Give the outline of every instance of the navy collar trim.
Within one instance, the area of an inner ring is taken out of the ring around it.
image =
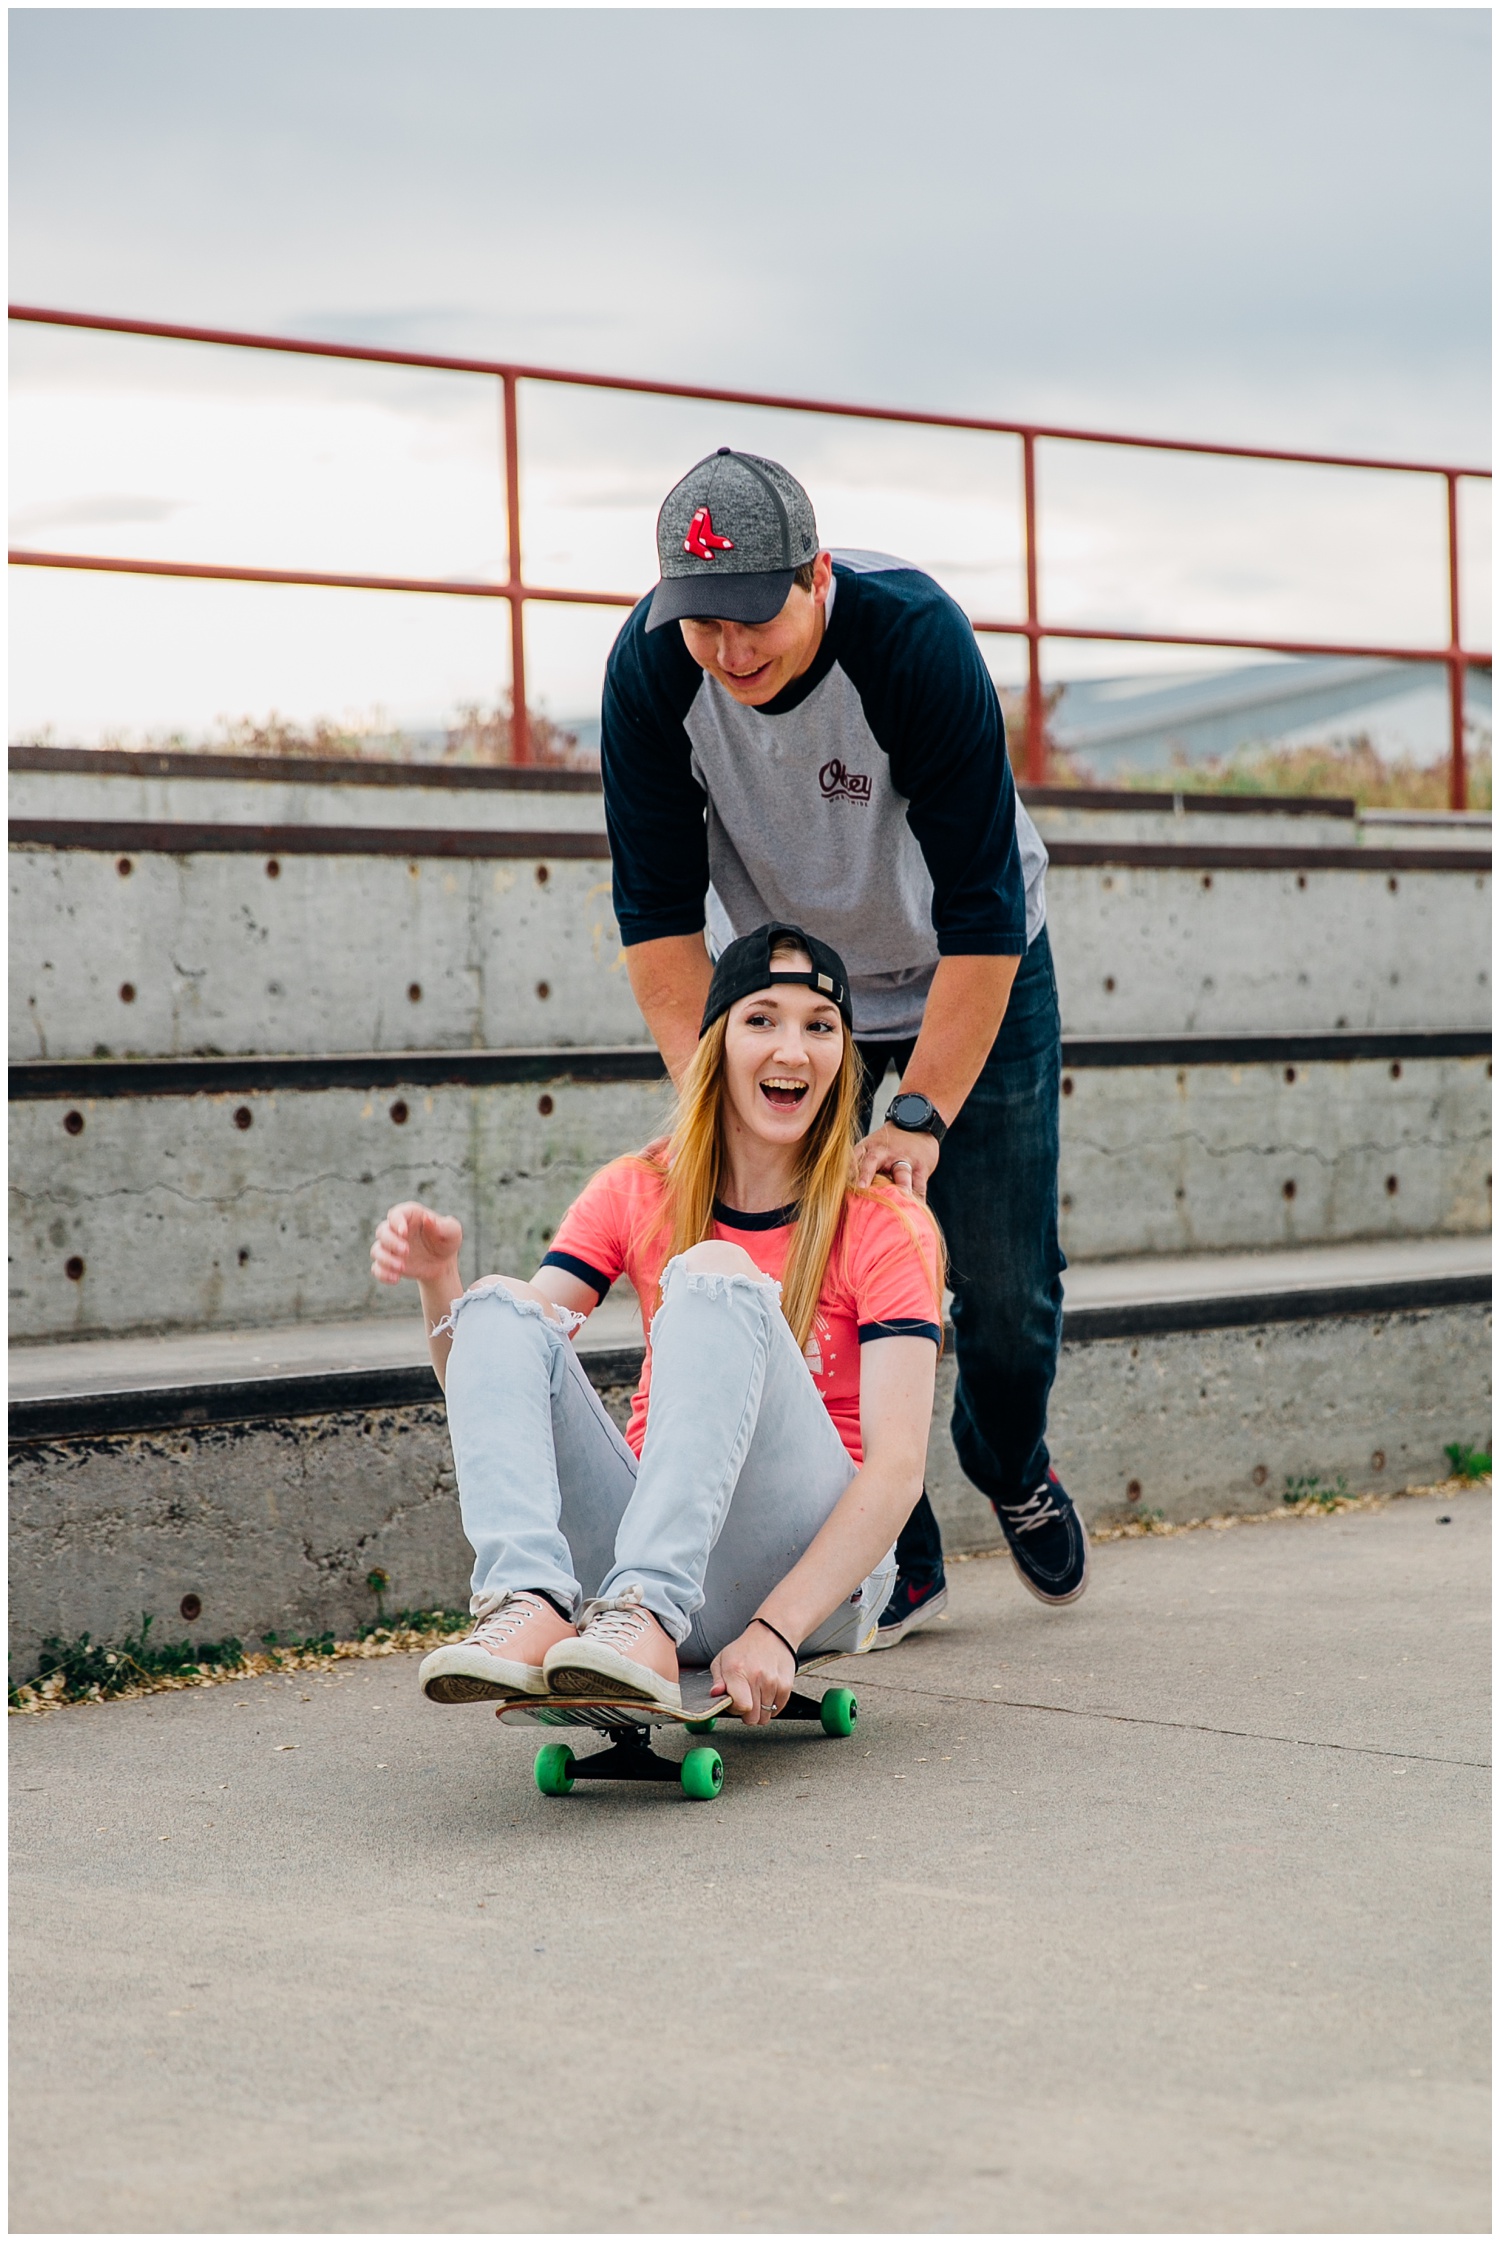
[[[750,1213],[731,1208],[715,1197],[713,1204],[714,1220],[725,1227],[747,1231],[768,1231],[788,1226],[798,1219],[800,1203],[794,1202],[781,1208],[759,1213]]]

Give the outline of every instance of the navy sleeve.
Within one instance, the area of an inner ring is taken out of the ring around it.
[[[889,760],[892,782],[907,801],[907,817],[934,883],[932,918],[941,955],[1025,955],[1027,903],[1016,826],[1016,798],[998,696],[965,614],[932,579],[913,569],[840,575],[834,625],[845,624],[838,657],[858,692],[870,727]]]
[[[632,613],[616,641],[607,666],[602,708],[601,763],[606,822],[613,862],[613,908],[624,947],[662,937],[697,933],[703,928],[709,875],[704,794],[691,772],[691,746],[683,721],[703,678],[673,625],[647,636],[644,627],[648,602],[642,602]]]

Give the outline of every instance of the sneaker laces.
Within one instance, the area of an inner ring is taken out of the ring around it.
[[[472,1598],[471,1609],[475,1618],[470,1640],[487,1649],[503,1643],[542,1608],[542,1600],[534,1591],[484,1591]]]
[[[999,1505],[1016,1532],[1030,1532],[1049,1522],[1061,1522],[1063,1514],[1053,1502],[1051,1483],[1045,1480],[1021,1503]]]
[[[630,1654],[638,1645],[647,1623],[653,1616],[643,1604],[639,1587],[631,1586],[616,1598],[595,1598],[585,1604],[579,1623],[580,1636],[626,1655]]]

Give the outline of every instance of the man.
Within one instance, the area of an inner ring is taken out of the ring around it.
[[[883,1125],[861,1141],[860,1180],[884,1171],[931,1200],[949,1243],[958,1375],[952,1429],[961,1466],[992,1502],[1023,1583],[1044,1602],[1063,1605],[1083,1593],[1089,1560],[1085,1529],[1048,1459],[1045,1421],[1062,1326],[1061,1256],[1056,1236],[1060,1026],[1044,903],[1045,848],[1014,792],[997,696],[966,617],[930,577],[887,555],[821,550],[810,498],[778,463],[725,447],[693,468],[665,499],[657,524],[661,583],[630,615],[609,657],[603,707],[602,764],[616,915],[634,996],[675,1080],[696,1047],[713,952],[769,920],[805,925],[841,953],[850,971],[856,1039],[866,1070],[865,1131],[878,1087],[893,1062],[901,1082]],[[899,1578],[876,1641],[888,1647],[946,1605],[941,1536],[925,1492],[898,1543]]]

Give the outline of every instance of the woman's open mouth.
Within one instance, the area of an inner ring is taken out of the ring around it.
[[[810,1085],[793,1077],[772,1076],[761,1079],[758,1084],[759,1091],[775,1111],[785,1113],[795,1112],[808,1093]]]

